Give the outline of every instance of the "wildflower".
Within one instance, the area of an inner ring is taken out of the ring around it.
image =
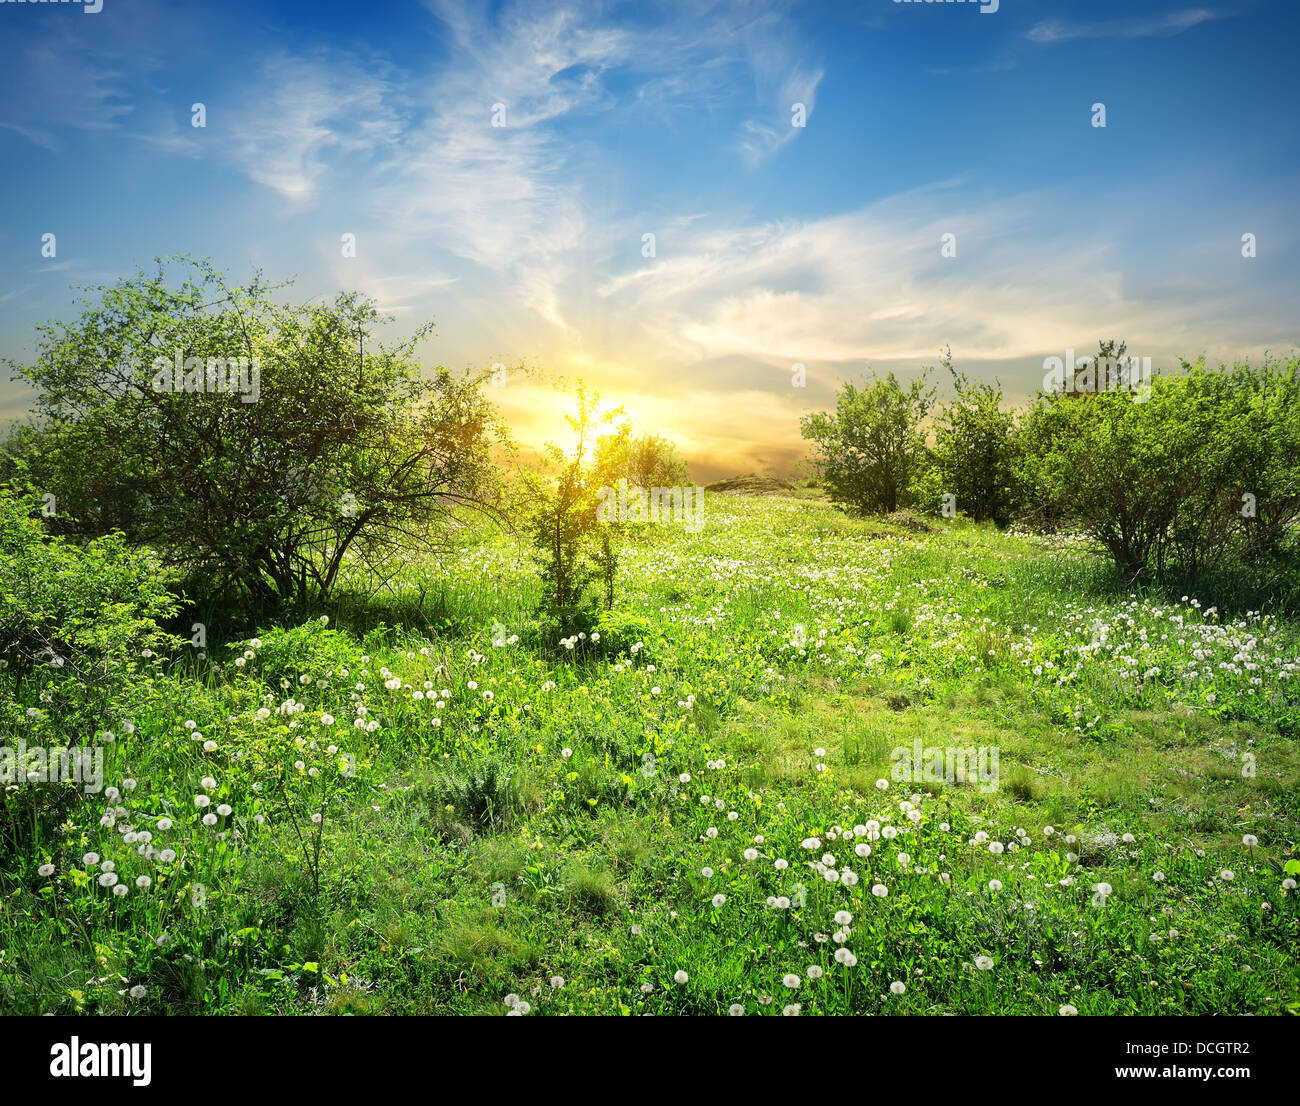
[[[688,973],[679,969],[674,975],[674,982],[680,985],[684,985],[689,979]]]
[[[1223,869],[1219,874],[1221,880],[1228,882],[1232,881],[1235,877],[1234,873],[1228,869]]]
[[[221,817],[229,816],[232,812],[232,807],[228,804],[220,804],[217,808],[217,812]]]
[[[853,916],[848,910],[840,910],[833,916],[836,923],[840,925],[847,925],[852,922]]]
[[[1003,886],[1002,882],[996,879],[989,880],[988,886],[989,890],[995,892],[1002,890]]]
[[[801,1004],[789,1004],[784,1007],[782,1011],[782,1016],[799,1016],[801,1011]]]
[[[137,984],[131,988],[129,993],[132,998],[137,999],[143,999],[147,994],[147,990],[143,985]]]
[[[905,993],[906,989],[906,985],[900,981],[895,981],[890,984],[890,991],[896,995],[901,995]]]
[[[113,895],[117,897],[125,896],[128,892],[129,889],[126,883],[118,883],[113,886],[112,891]]]
[[[565,984],[564,977],[556,975],[551,978],[550,983],[551,989],[556,990],[562,988]]]
[[[1242,841],[1243,845],[1249,848],[1252,848],[1258,846],[1258,840],[1255,835],[1247,834],[1243,836]]]
[[[877,883],[872,886],[871,891],[874,897],[883,898],[888,895],[888,890],[885,885]]]
[[[210,812],[202,816],[201,820],[204,825],[211,826],[216,824],[217,820],[216,814]]]
[[[823,975],[823,969],[817,965],[811,965],[807,968],[806,973],[807,977],[811,980],[815,980],[820,979]]]
[[[91,852],[87,852],[82,859],[83,864],[91,866],[97,865],[100,859],[99,853]]]
[[[210,803],[209,797],[205,795],[198,795],[194,797],[194,803],[196,807],[203,808],[207,807]]]
[[[48,877],[54,874],[55,868],[53,864],[47,863],[40,866],[37,870],[39,875],[43,877]]]
[[[716,908],[720,908],[726,903],[726,895],[719,893],[712,898],[712,905]]]
[[[753,848],[749,848],[744,851],[743,855],[746,860],[751,861],[756,860],[758,856],[757,850]]]
[[[98,878],[99,884],[104,887],[111,887],[118,882],[118,877],[115,872],[111,871],[104,871]]]
[[[150,876],[145,875],[141,875],[136,878],[136,886],[142,889],[146,889],[150,886],[152,881]]]
[[[783,985],[792,990],[797,989],[800,983],[799,977],[792,973],[788,973],[782,978]]]
[[[981,955],[976,957],[974,961],[975,966],[978,970],[985,971],[991,970],[994,965],[994,961],[988,956]]]
[[[1059,1007],[1058,1014],[1061,1016],[1077,1016],[1078,1012],[1077,1008],[1070,1004],[1066,1004]]]
[[[740,1004],[732,1004],[728,1009],[728,1016],[743,1016],[745,1012],[744,1007]]]

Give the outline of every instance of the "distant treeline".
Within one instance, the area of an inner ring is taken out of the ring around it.
[[[1267,358],[1259,366],[1243,362],[1214,369],[1184,360],[1177,371],[1139,377],[1121,342],[1104,341],[1092,369],[1043,392],[1021,410],[1004,409],[999,384],[974,383],[943,359],[956,393],[950,401],[937,403],[928,371],[905,387],[891,374],[864,387],[846,385],[837,395],[836,410],[804,416],[801,431],[814,446],[816,468],[832,499],[858,514],[888,513],[902,508],[1047,529],[1067,527],[1088,533],[1106,548],[1118,569],[1134,578],[1172,568],[1193,573],[1212,569],[1232,557],[1259,557],[1279,550],[1300,513],[1300,359]]]

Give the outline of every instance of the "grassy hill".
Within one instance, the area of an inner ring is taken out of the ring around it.
[[[221,652],[213,666],[158,661],[152,694],[107,748],[109,794],[67,801],[57,817],[9,827],[15,861],[0,872],[0,1005],[13,1012],[691,1013],[1270,1014],[1298,1008],[1296,863],[1300,628],[1267,612],[1215,608],[1214,597],[1127,593],[1081,546],[936,521],[930,530],[847,518],[823,502],[778,495],[711,495],[702,532],[647,527],[624,553],[617,607],[598,633],[567,646],[538,638],[531,614],[537,586],[519,550],[497,537],[442,565],[411,565],[394,585],[409,628],[350,628],[349,605]],[[899,778],[914,752],[938,775],[965,751],[984,772],[967,779]],[[106,859],[127,894],[102,886]]]

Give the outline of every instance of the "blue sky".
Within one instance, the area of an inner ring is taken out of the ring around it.
[[[357,287],[392,315],[394,336],[431,317],[439,334],[421,350],[424,362],[455,367],[527,362],[568,383],[582,375],[647,428],[676,438],[702,478],[786,464],[801,453],[798,414],[828,405],[839,382],[890,369],[912,374],[950,344],[958,365],[1022,398],[1041,384],[1043,359],[1114,335],[1159,366],[1204,353],[1213,361],[1289,351],[1297,342],[1300,139],[1293,84],[1300,11],[1280,0],[1215,5],[1005,0],[986,13],[976,3],[736,4],[170,3],[107,0],[93,15],[77,4],[0,4],[0,191],[0,355],[30,357],[34,322],[73,316],[74,284],[108,282],[169,253],[209,256],[238,280],[259,266],[306,300]],[[566,396],[548,383],[515,378],[496,396],[526,441],[555,435]],[[27,392],[0,381],[0,419],[23,415]],[[791,388],[793,363],[807,365],[807,388]],[[341,257],[341,234],[356,234],[357,257]],[[1257,257],[1241,257],[1242,234],[1256,235]],[[57,257],[41,257],[44,233],[56,234]],[[942,235],[956,235],[956,257],[941,257]],[[204,103],[207,127],[191,126],[193,103]],[[1092,104],[1105,104],[1106,128],[1092,127]],[[805,104],[806,127],[791,126],[793,103]],[[505,104],[505,127],[492,127],[493,104]],[[655,257],[643,257],[643,234],[655,234]]]

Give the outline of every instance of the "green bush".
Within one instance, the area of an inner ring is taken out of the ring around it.
[[[160,652],[177,646],[179,641],[159,628],[158,621],[176,614],[177,600],[166,589],[157,561],[148,550],[132,550],[118,533],[80,545],[47,534],[41,520],[30,516],[31,504],[0,489],[0,669],[0,711],[9,726],[29,725],[33,717],[22,709],[25,703],[39,700],[38,717],[47,717],[69,733],[81,732],[129,698],[130,689],[145,681]]]
[[[858,513],[888,513],[915,503],[914,484],[930,464],[921,422],[929,412],[934,390],[926,388],[924,374],[904,389],[893,373],[861,390],[849,383],[836,396],[836,413],[818,412],[804,416],[801,422],[802,437],[813,442],[817,451],[814,463],[833,500]]]
[[[332,675],[341,683],[347,679],[339,674],[346,669],[350,674],[363,668],[362,652],[351,635],[328,628],[327,621],[322,618],[309,620],[294,628],[274,628],[265,632],[260,638],[236,644],[241,653],[255,650],[257,670],[264,682],[270,687],[277,687],[288,681],[291,689],[299,687],[301,675],[310,675],[314,680]]]
[[[1253,367],[1243,364],[1215,372],[1183,362],[1183,373],[1155,377],[1148,393],[1106,392],[1079,396],[1041,395],[1024,422],[1022,473],[1032,512],[1044,518],[1071,520],[1104,547],[1122,574],[1135,578],[1175,566],[1193,574],[1226,562],[1234,553],[1267,554],[1278,550],[1300,512],[1300,363],[1294,360]]]

